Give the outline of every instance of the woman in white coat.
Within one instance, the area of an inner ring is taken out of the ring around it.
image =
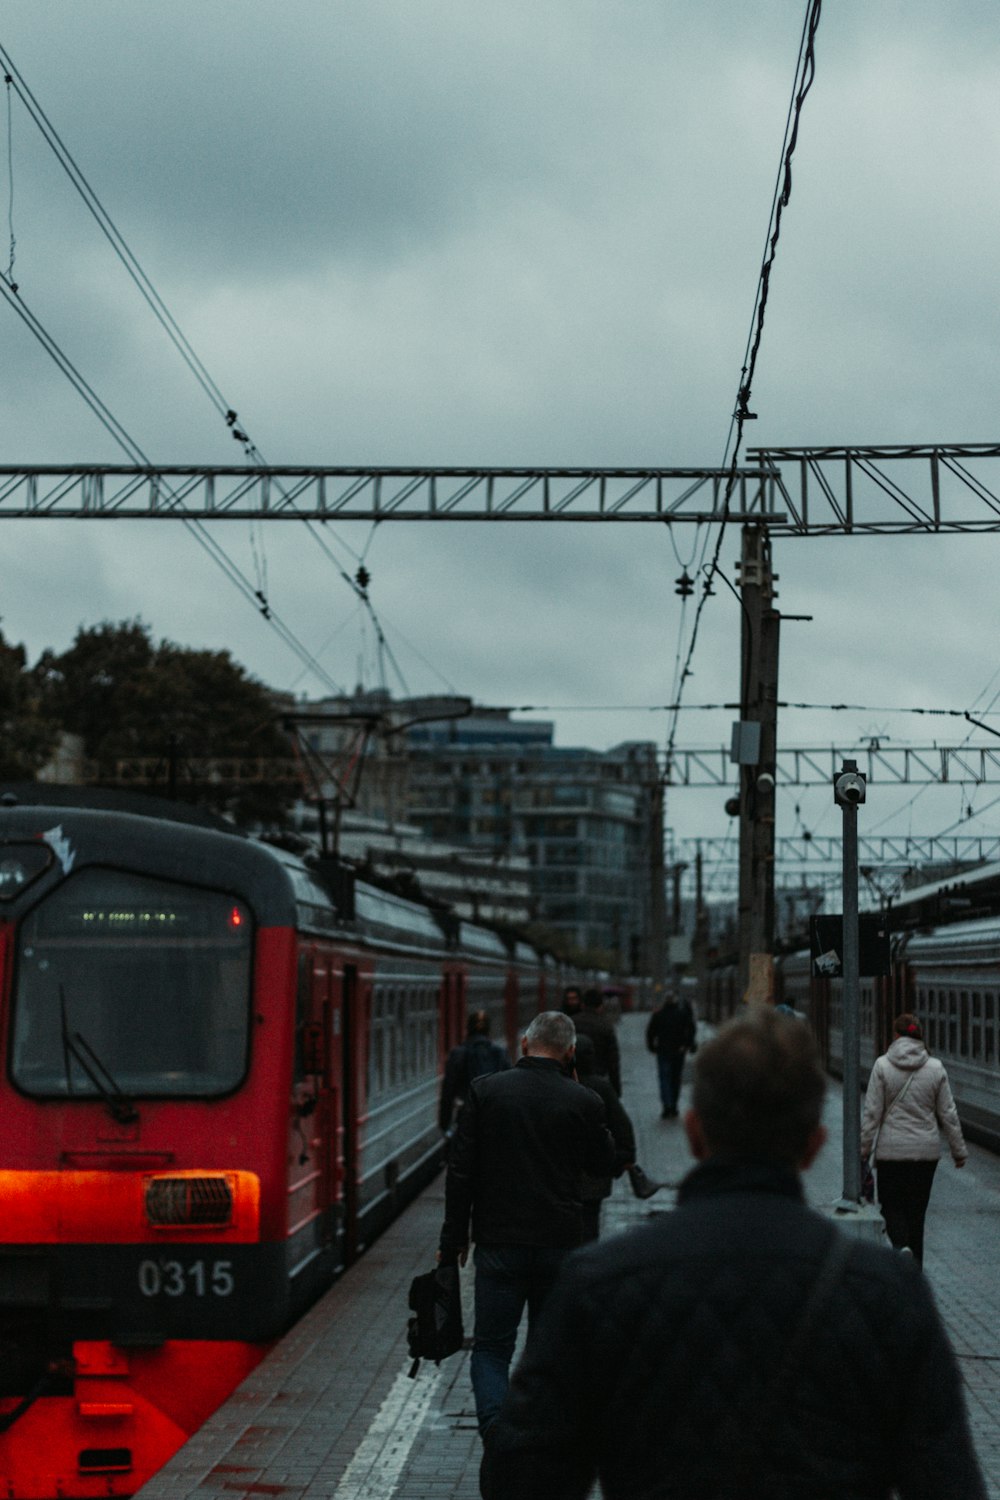
[[[941,1155],[942,1130],[956,1167],[964,1167],[968,1153],[944,1065],[928,1053],[921,1027],[913,1015],[905,1012],[894,1020],[894,1039],[886,1053],[876,1060],[869,1079],[861,1127],[861,1157],[868,1158],[874,1148],[879,1201],[891,1244],[897,1249],[908,1248],[922,1265],[924,1224],[934,1173]]]

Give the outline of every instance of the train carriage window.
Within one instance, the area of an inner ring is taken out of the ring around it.
[[[372,1096],[378,1096],[385,1088],[385,1078],[384,1035],[383,1027],[379,1024],[372,1030],[372,1064],[369,1091]]]
[[[996,1035],[995,1031],[996,1015],[996,1007],[995,994],[985,993],[984,998],[983,1013],[984,1011],[983,1032],[984,1047],[983,1052],[984,1063],[991,1064],[996,1060]]]
[[[934,1041],[932,1045],[937,1050],[946,1050],[947,1046],[946,1026],[947,1022],[947,1006],[946,995],[943,990],[937,989],[930,992],[933,1021]]]
[[[408,987],[402,992],[403,1006],[403,1019],[402,1034],[404,1041],[403,1059],[404,1081],[410,1081],[416,1074],[416,1056],[417,992],[414,987]]]
[[[973,1060],[980,1060],[982,1053],[982,1041],[981,996],[978,991],[972,991],[971,996],[970,1025],[970,1038],[971,1056]]]
[[[129,1096],[214,1096],[235,1090],[247,1072],[250,1028],[252,925],[249,909],[228,894],[99,868],[87,868],[69,877],[25,918],[18,932],[10,1060],[11,1077],[16,1086],[32,1096],[93,1098],[101,1092],[95,1076]]]
[[[958,1030],[957,1047],[960,1056],[967,1056],[969,1049],[969,998],[967,990],[959,991],[957,1012]]]
[[[947,1050],[953,1056],[957,1053],[958,1039],[958,1000],[956,990],[948,990],[947,1042]]]
[[[394,988],[389,987],[385,993],[385,1003],[382,1021],[386,1061],[385,1075],[383,1082],[386,1089],[392,1089],[398,1081],[397,1062],[396,996]]]

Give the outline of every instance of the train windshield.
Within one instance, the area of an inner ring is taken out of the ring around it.
[[[245,1076],[248,1058],[251,987],[252,925],[248,909],[229,895],[92,867],[73,875],[27,916],[19,929],[12,1025],[11,1076],[16,1086],[32,1096],[96,1098],[119,1092],[124,1096],[213,1096],[234,1090]]]

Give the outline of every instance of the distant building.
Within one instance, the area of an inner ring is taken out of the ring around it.
[[[648,742],[622,744],[606,752],[554,746],[552,722],[512,719],[510,708],[474,706],[468,699],[445,695],[393,700],[381,693],[359,693],[353,697],[297,706],[298,732],[328,765],[327,792],[339,797],[362,739],[367,733],[365,765],[352,797],[354,811],[414,825],[438,846],[466,852],[478,871],[529,873],[529,919],[566,935],[576,947],[612,952],[624,968],[639,968],[647,957],[651,922],[652,860],[651,837],[656,805],[656,746]]]

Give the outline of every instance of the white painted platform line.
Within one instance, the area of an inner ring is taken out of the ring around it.
[[[428,1411],[438,1391],[445,1371],[424,1362],[416,1378],[411,1379],[405,1370],[398,1375],[336,1488],[334,1500],[387,1500],[393,1494]]]

